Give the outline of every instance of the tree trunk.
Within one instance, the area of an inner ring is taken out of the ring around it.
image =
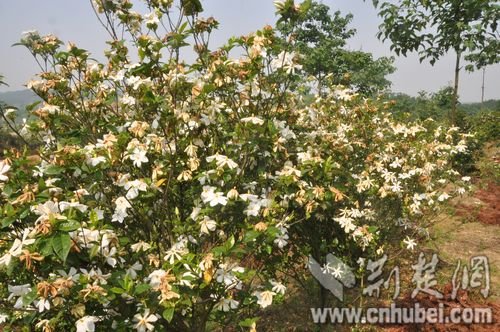
[[[484,100],[485,84],[485,69],[483,66],[482,75],[482,79],[481,96],[481,107],[483,110],[484,106]]]
[[[458,100],[458,94],[459,78],[460,68],[461,52],[457,50],[456,55],[455,73],[453,94],[452,107],[450,117],[450,121],[452,126],[456,126],[456,119]]]

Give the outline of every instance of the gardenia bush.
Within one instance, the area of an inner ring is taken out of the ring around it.
[[[171,0],[147,0],[148,14],[135,12],[129,0],[95,0],[94,6],[111,37],[105,63],[100,63],[74,44],[65,46],[56,36],[27,32],[20,41],[43,67],[38,79],[27,83],[44,101],[34,107],[21,135],[37,149],[9,150],[0,164],[1,199],[0,260],[0,315],[2,324],[51,331],[137,330],[202,331],[228,325],[255,328],[257,313],[286,295],[286,271],[301,266],[308,255],[323,263],[326,253],[335,253],[351,264],[361,257],[376,257],[390,236],[410,240],[423,214],[465,187],[449,162],[452,155],[467,150],[465,138],[454,128],[437,127],[431,120],[420,123],[397,123],[386,113],[382,102],[365,98],[346,87],[333,86],[319,97],[306,94],[312,82],[301,74],[301,57],[285,48],[272,27],[232,40],[214,52],[209,49],[208,39],[218,24],[214,18],[200,18],[196,1],[184,1],[179,12]],[[290,1],[276,3],[282,19],[292,19],[307,7],[287,6]],[[189,64],[183,60],[193,46],[197,57]],[[447,185],[452,178],[459,184]]]

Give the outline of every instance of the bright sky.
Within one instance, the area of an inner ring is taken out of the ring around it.
[[[99,25],[88,0],[1,0],[0,8],[0,74],[5,76],[5,80],[11,87],[0,87],[0,91],[17,90],[24,89],[23,85],[39,71],[34,60],[23,47],[10,47],[18,41],[22,32],[35,29],[44,34],[53,33],[65,42],[70,41],[75,42],[80,47],[91,51],[95,58],[102,59],[103,51],[106,47],[105,42],[107,35],[103,28]],[[247,34],[275,21],[273,0],[202,0],[205,11],[202,16],[214,16],[221,24],[213,39],[216,45],[221,45],[229,36]],[[405,58],[397,58],[395,64],[398,70],[389,77],[393,84],[393,91],[415,95],[422,90],[433,92],[444,86],[451,85],[453,80],[454,59],[452,54],[445,57],[432,67],[426,63],[420,64],[416,55]],[[376,56],[391,55],[388,42],[384,44],[375,37],[380,21],[369,0],[323,0],[333,10],[339,10],[344,14],[351,13],[355,16],[351,26],[357,29],[357,35],[348,42],[349,48],[371,52]],[[471,74],[462,72],[459,95],[462,102],[480,101],[481,97],[482,71]],[[487,67],[485,85],[485,99],[500,99],[500,65]],[[137,11],[144,12],[143,7],[138,7]]]

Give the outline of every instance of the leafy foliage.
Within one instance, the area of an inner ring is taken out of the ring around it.
[[[420,0],[400,0],[395,3],[375,0],[374,4],[380,8],[379,15],[384,19],[378,37],[391,40],[391,47],[398,55],[413,51],[418,51],[422,60],[428,59],[432,64],[448,51],[453,50],[460,54],[466,54],[466,60],[471,61],[478,69],[490,64],[499,62],[498,47],[498,36],[497,27],[500,17],[500,7],[495,1],[487,0],[476,1],[472,0],[461,1],[455,0],[438,1]]]
[[[452,50],[456,53],[454,96],[450,116],[451,123],[456,124],[456,110],[458,102],[458,95],[459,75],[462,57],[468,62],[466,69],[472,71],[500,61],[499,52],[499,35],[497,29],[500,18],[500,6],[497,1],[487,0],[400,0],[393,2],[373,0],[374,5],[379,8],[379,15],[383,19],[378,36],[382,40],[391,40],[391,50],[405,56],[409,52],[418,52],[421,61],[428,59],[432,65],[445,54]]]
[[[303,66],[305,72],[315,77],[319,90],[327,86],[327,82],[352,86],[356,88],[358,92],[370,95],[381,91],[390,86],[390,82],[385,77],[396,69],[392,66],[393,58],[384,57],[375,60],[370,53],[359,51],[346,50],[346,41],[355,34],[355,30],[348,27],[353,18],[351,14],[344,16],[338,11],[330,15],[330,8],[324,4],[313,1],[309,4],[309,10],[295,20],[282,21],[278,23],[277,28],[283,36],[290,36],[294,51],[301,55],[299,61]],[[288,44],[289,41],[285,39],[283,43]]]

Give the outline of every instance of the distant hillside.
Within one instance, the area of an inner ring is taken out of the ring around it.
[[[483,103],[479,102],[473,103],[464,103],[459,105],[459,109],[463,111],[468,114],[474,114],[482,110],[499,111],[500,111],[500,100],[495,100],[491,99],[493,100],[488,100]]]
[[[2,101],[7,105],[16,107],[23,110],[25,106],[41,99],[32,91],[27,89],[25,90],[13,91],[4,92],[0,92],[0,101]]]
[[[33,91],[26,89],[27,90],[12,91],[4,92],[0,92],[0,101],[3,105],[15,107],[19,109],[17,119],[19,120],[27,116],[25,109],[26,106],[35,102],[41,100]]]

